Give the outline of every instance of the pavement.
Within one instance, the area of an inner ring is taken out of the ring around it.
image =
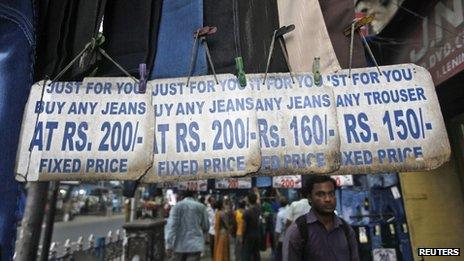
[[[105,216],[76,216],[73,220],[66,222],[55,222],[52,242],[58,242],[58,252],[62,252],[64,243],[68,238],[72,242],[76,242],[81,235],[84,240],[84,245],[88,246],[88,237],[92,234],[96,237],[103,237],[107,235],[110,230],[115,234],[117,229],[122,230],[122,226],[124,223],[124,215],[119,214],[107,217]],[[212,258],[209,249],[209,245],[205,245],[205,252],[201,261],[212,260]],[[261,252],[261,261],[270,261],[271,252],[268,247],[268,251]],[[235,261],[233,244],[230,247],[231,257],[231,261]]]
[[[261,260],[262,261],[271,261],[271,249],[269,248],[265,251],[260,252]],[[212,259],[209,245],[205,245],[205,252],[201,260],[204,261],[211,261]],[[230,249],[231,257],[230,261],[234,261],[236,260],[234,254],[234,247],[232,243],[230,246]]]

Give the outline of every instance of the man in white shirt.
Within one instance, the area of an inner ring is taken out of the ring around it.
[[[167,258],[170,258],[174,254],[176,260],[181,260],[200,261],[201,257],[200,256],[204,249],[204,234],[209,229],[208,214],[204,205],[194,200],[192,191],[185,191],[183,200],[179,202],[171,209],[167,224],[165,228],[166,233],[165,238]]]
[[[213,256],[214,251],[215,231],[215,207],[216,201],[214,197],[212,196],[211,195],[208,199],[207,209],[208,215],[209,225],[210,223],[209,232],[208,230],[209,238],[209,242],[210,246],[211,256]]]
[[[274,236],[277,240],[276,253],[276,261],[281,261],[282,259],[282,248],[285,236],[286,225],[288,208],[289,208],[287,199],[283,196],[282,195],[279,199],[280,206],[279,210],[277,214],[275,230],[276,235]]]
[[[292,222],[293,222],[299,217],[305,214],[310,212],[311,207],[306,196],[302,194],[300,200],[292,203],[287,211],[287,220],[286,227],[290,226]]]

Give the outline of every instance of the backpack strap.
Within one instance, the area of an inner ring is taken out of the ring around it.
[[[305,250],[308,240],[309,235],[308,234],[308,228],[306,220],[306,215],[302,215],[295,220],[295,222],[299,231],[300,235],[301,238],[303,243],[302,260],[308,260],[304,257],[306,256],[306,252]]]
[[[339,217],[342,222],[342,228],[346,239],[348,244],[349,256],[349,260],[352,260],[352,251],[350,241],[350,227],[347,222],[343,219]]]

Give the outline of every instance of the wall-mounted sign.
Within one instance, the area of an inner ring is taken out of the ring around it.
[[[219,179],[215,180],[215,188],[218,189],[250,189],[252,186],[252,179],[250,178],[227,178],[225,179]]]
[[[334,180],[335,178],[336,184],[338,187],[343,186],[353,186],[354,184],[353,176],[351,175],[333,175],[332,177]]]
[[[285,189],[292,188],[302,188],[302,180],[301,175],[288,175],[286,176],[279,176],[273,177],[273,187],[276,188],[287,188]]]
[[[192,181],[185,181],[177,182],[177,188],[180,190],[199,191],[203,192],[207,191],[207,180],[194,180]]]

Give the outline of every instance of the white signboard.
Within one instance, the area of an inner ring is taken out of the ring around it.
[[[21,133],[16,165],[17,179],[21,181],[52,180],[89,180],[93,179],[134,180],[144,175],[152,165],[154,132],[154,118],[151,93],[138,94],[138,87],[131,78],[88,78],[81,82],[61,82],[49,83],[39,82],[33,86],[26,106]]]
[[[147,94],[137,94],[134,83],[127,78],[91,78],[81,82],[56,83],[44,86],[39,83],[33,87],[24,118],[17,164],[18,180],[30,180],[137,179],[143,176],[142,182],[157,182],[191,180],[249,175],[296,175],[317,173],[346,174],[428,170],[438,167],[450,158],[450,146],[437,97],[430,75],[424,68],[409,64],[380,67],[381,73],[375,68],[352,69],[351,77],[346,69],[322,77],[322,84],[315,85],[312,73],[295,74],[293,78],[287,73],[270,73],[264,82],[262,74],[247,74],[247,86],[241,87],[233,74],[218,75],[218,83],[210,76],[192,77],[187,86],[187,78],[163,79],[148,82]]]
[[[150,174],[146,176],[145,182],[206,178],[217,178],[231,176],[238,176],[257,171],[261,163],[261,156],[259,142],[256,136],[252,135],[258,133],[256,111],[248,106],[254,106],[253,93],[251,87],[241,88],[233,75],[218,75],[219,84],[216,84],[211,76],[193,77],[187,87],[187,78],[167,79],[151,81],[153,99],[156,121],[154,156],[154,165]],[[238,100],[241,104],[237,105]]]
[[[353,176],[351,175],[333,175],[332,178],[335,179],[337,187],[338,186],[353,186],[354,184]]]
[[[215,180],[215,188],[218,189],[250,189],[252,186],[252,178],[228,178],[224,179],[219,179]]]
[[[203,192],[207,191],[207,180],[195,180],[191,181],[184,181],[178,182],[178,184],[177,186],[179,190],[199,191]]]
[[[254,91],[255,101],[262,101],[262,106],[255,108],[258,119],[258,126],[262,157],[259,175],[305,174],[316,173],[328,173],[339,169],[339,140],[337,128],[335,104],[333,98],[332,88],[324,86],[317,86],[314,82],[312,75],[308,74],[295,74],[293,80],[288,73],[268,75],[265,84],[263,84],[263,74],[248,75],[248,84]]]
[[[450,146],[434,85],[429,72],[424,68],[411,64],[380,67],[381,74],[374,68],[353,69],[350,78],[347,70],[342,70],[336,74],[325,76],[325,84],[333,86],[336,101],[341,147],[341,167],[337,173],[351,174],[358,173],[373,173],[382,172],[427,170],[435,168],[448,160],[450,155]]]
[[[292,188],[302,188],[302,179],[301,175],[288,175],[286,176],[281,176],[273,177],[273,187],[276,188],[283,188],[287,189]]]

